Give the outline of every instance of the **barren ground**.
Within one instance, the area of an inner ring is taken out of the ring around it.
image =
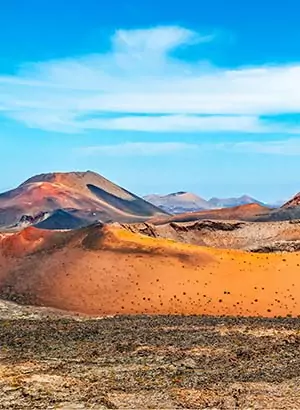
[[[229,220],[225,221],[219,220],[199,220],[190,222],[177,222],[154,225],[147,223],[121,225],[131,231],[158,238],[166,238],[181,242],[204,246],[227,249],[238,249],[257,252],[296,251],[300,249],[300,220],[276,222],[246,222],[239,220]]]
[[[234,318],[195,316],[127,316],[95,319],[67,316],[45,310],[22,307],[6,302],[0,303],[0,409],[7,409],[142,409],[210,408],[221,409],[247,408],[266,409],[300,409],[300,320],[288,318],[282,319]]]

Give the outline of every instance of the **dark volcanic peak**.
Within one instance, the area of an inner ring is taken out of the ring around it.
[[[298,193],[290,200],[283,205],[282,208],[288,208],[300,206],[300,192]]]
[[[170,197],[174,197],[184,195],[188,193],[185,191],[179,191],[177,192],[171,193],[166,196]]]
[[[38,228],[43,229],[57,230],[72,229],[76,229],[84,227],[88,224],[92,223],[94,220],[90,218],[89,220],[87,215],[86,217],[80,215],[76,215],[76,211],[72,210],[66,210],[60,209],[55,211],[46,219],[34,225]]]

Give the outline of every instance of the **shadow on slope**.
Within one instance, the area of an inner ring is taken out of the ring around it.
[[[156,210],[157,213],[166,213],[159,208],[151,204],[135,195],[130,192],[130,199],[124,199],[106,191],[96,186],[91,184],[87,184],[87,186],[92,193],[97,197],[114,207],[125,212],[134,214],[138,216],[143,216],[150,217],[153,215],[153,211]]]

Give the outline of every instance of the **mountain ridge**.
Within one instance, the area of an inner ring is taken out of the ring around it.
[[[172,214],[176,214],[199,211],[233,207],[255,203],[263,206],[267,206],[266,204],[250,196],[245,194],[239,197],[223,198],[213,197],[207,200],[191,192],[183,191],[179,191],[177,192],[171,193],[164,195],[152,194],[144,196],[144,199],[167,212]]]
[[[162,196],[154,194],[155,195],[149,195],[144,197],[147,201],[158,207],[162,209],[167,213],[178,214],[186,212],[191,212],[199,210],[209,209],[209,205],[207,201],[201,197],[189,192],[183,191],[179,191]]]

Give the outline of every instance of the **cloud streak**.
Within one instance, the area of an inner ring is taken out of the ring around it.
[[[218,150],[220,151],[233,153],[256,154],[281,155],[290,156],[300,156],[300,140],[295,138],[283,140],[257,142],[253,141],[218,143],[196,143],[174,142],[128,142],[120,144],[102,145],[98,146],[84,147],[76,149],[76,153],[85,156],[99,156],[103,155],[107,156],[116,157],[154,156],[165,155],[188,154],[197,156],[201,153]]]
[[[221,149],[230,150],[231,152],[246,153],[266,154],[273,155],[296,156],[300,156],[300,139],[294,138],[284,140],[270,141],[257,142],[251,141],[240,142],[231,144],[230,143],[222,145],[221,143],[219,147]]]
[[[220,69],[209,64],[201,53],[201,44],[213,41],[216,35],[198,33],[179,26],[134,30],[117,30],[111,39],[111,50],[105,53],[61,60],[29,64],[23,66],[15,76],[0,75],[0,114],[24,124],[28,127],[65,133],[77,133],[92,129],[107,130],[123,130],[153,132],[214,132],[218,131],[257,133],[275,133],[298,134],[300,129],[276,121],[276,115],[283,113],[300,113],[300,65],[286,66],[268,66],[230,70]],[[196,47],[200,54],[198,61],[192,62],[175,57],[173,52],[182,47]],[[272,122],[261,119],[264,115],[275,116]]]
[[[76,152],[86,156],[97,155],[101,155],[117,157],[140,156],[155,156],[172,154],[176,154],[184,152],[191,152],[196,149],[200,149],[198,144],[193,144],[177,142],[151,143],[152,142],[127,142],[122,144],[103,145],[99,146],[83,147],[76,151]]]

